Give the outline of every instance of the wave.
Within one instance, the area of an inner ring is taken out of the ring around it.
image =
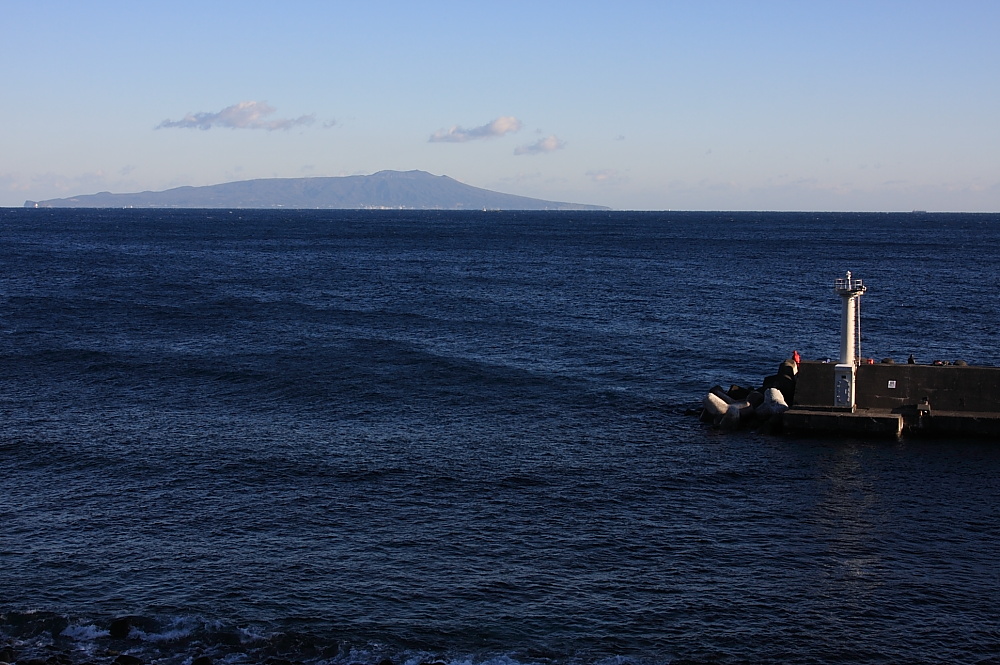
[[[151,663],[166,665],[196,665],[261,663],[267,665],[653,665],[669,662],[665,659],[558,651],[537,646],[506,650],[498,647],[479,649],[451,637],[456,644],[448,646],[449,636],[398,639],[386,634],[369,640],[363,636],[346,636],[343,631],[330,630],[324,635],[315,629],[300,629],[227,622],[195,616],[154,616],[134,615],[100,619],[77,617],[42,611],[9,611],[0,614],[0,661],[28,665],[93,665],[97,663],[132,665]],[[289,624],[318,622],[299,618],[287,620]]]

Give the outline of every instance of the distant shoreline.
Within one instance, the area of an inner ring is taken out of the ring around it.
[[[106,192],[39,201],[29,200],[22,206],[28,208],[99,208],[186,209],[341,209],[354,210],[377,209],[410,210],[611,210],[604,206],[544,200],[492,191],[463,184],[447,176],[436,176],[423,171],[381,171],[372,175],[362,176],[256,179],[199,187],[185,186],[162,191],[118,194]]]

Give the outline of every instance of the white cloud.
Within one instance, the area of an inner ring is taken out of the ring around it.
[[[101,169],[70,176],[51,172],[31,175],[31,189],[53,190],[61,193],[68,192],[78,193],[81,191],[88,192],[109,187],[109,181],[106,173]]]
[[[7,191],[16,192],[27,191],[29,188],[19,175],[8,173],[0,174],[0,191]]]
[[[550,135],[540,139],[534,143],[517,147],[514,152],[515,155],[534,155],[553,152],[565,148],[566,142],[559,139],[554,135]]]
[[[220,127],[236,129],[262,129],[270,131],[282,129],[287,130],[296,126],[312,124],[315,120],[315,115],[307,115],[292,119],[266,119],[277,110],[265,102],[245,101],[225,108],[218,112],[209,112],[189,113],[179,120],[164,120],[155,129],[172,128],[193,128],[208,130],[214,127]]]
[[[512,183],[517,184],[535,182],[539,181],[543,176],[542,172],[537,171],[530,173],[520,172],[512,176],[500,178],[503,183]]]
[[[516,132],[522,128],[523,124],[520,120],[513,116],[502,116],[484,125],[470,129],[466,129],[456,125],[446,130],[439,130],[430,136],[429,142],[466,142],[472,140],[497,137]]]
[[[600,170],[595,170],[587,171],[586,174],[593,182],[600,183],[609,183],[622,181],[624,178],[618,170],[614,169],[602,169]]]
[[[67,174],[51,172],[37,173],[12,173],[0,174],[0,206],[9,205],[20,205],[24,199],[41,200],[86,194],[102,191],[125,191],[134,190],[139,187],[139,183],[128,177],[128,173],[120,173],[100,170],[74,174]],[[9,202],[4,202],[5,197]]]

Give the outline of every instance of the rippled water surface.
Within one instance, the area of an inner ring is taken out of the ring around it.
[[[711,430],[689,414],[712,384],[757,384],[795,349],[808,359],[838,354],[839,304],[831,283],[849,268],[869,286],[862,306],[864,355],[999,365],[1000,215],[42,210],[0,209],[0,659],[109,663],[121,652],[151,662],[366,664],[705,663],[1000,662],[1000,446],[997,441],[816,439]]]

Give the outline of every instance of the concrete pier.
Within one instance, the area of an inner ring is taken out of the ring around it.
[[[845,277],[834,279],[834,291],[842,300],[840,359],[838,363],[801,361],[798,352],[793,352],[792,359],[782,362],[776,375],[765,378],[762,388],[748,394],[758,396],[757,405],[765,401],[761,395],[770,390],[780,391],[784,401],[779,412],[766,408],[757,409],[747,395],[746,408],[735,409],[725,394],[710,394],[706,399],[716,398],[704,410],[716,424],[730,423],[740,424],[754,417],[765,420],[768,427],[781,426],[789,431],[868,434],[900,436],[903,432],[1000,437],[1000,367],[970,367],[966,363],[921,365],[910,362],[906,364],[864,362],[860,356],[860,299],[868,288],[848,270]]]
[[[853,411],[834,408],[835,364],[801,361],[796,379],[794,404],[783,416],[784,427],[792,431],[825,431],[899,435],[902,431],[989,436],[1000,436],[1000,368],[956,365],[862,364],[856,368],[856,406]]]
[[[792,407],[783,414],[783,426],[789,432],[825,432],[847,434],[864,434],[900,436],[904,430],[904,418],[899,414],[877,410],[856,409],[852,411],[820,410],[811,410]]]

